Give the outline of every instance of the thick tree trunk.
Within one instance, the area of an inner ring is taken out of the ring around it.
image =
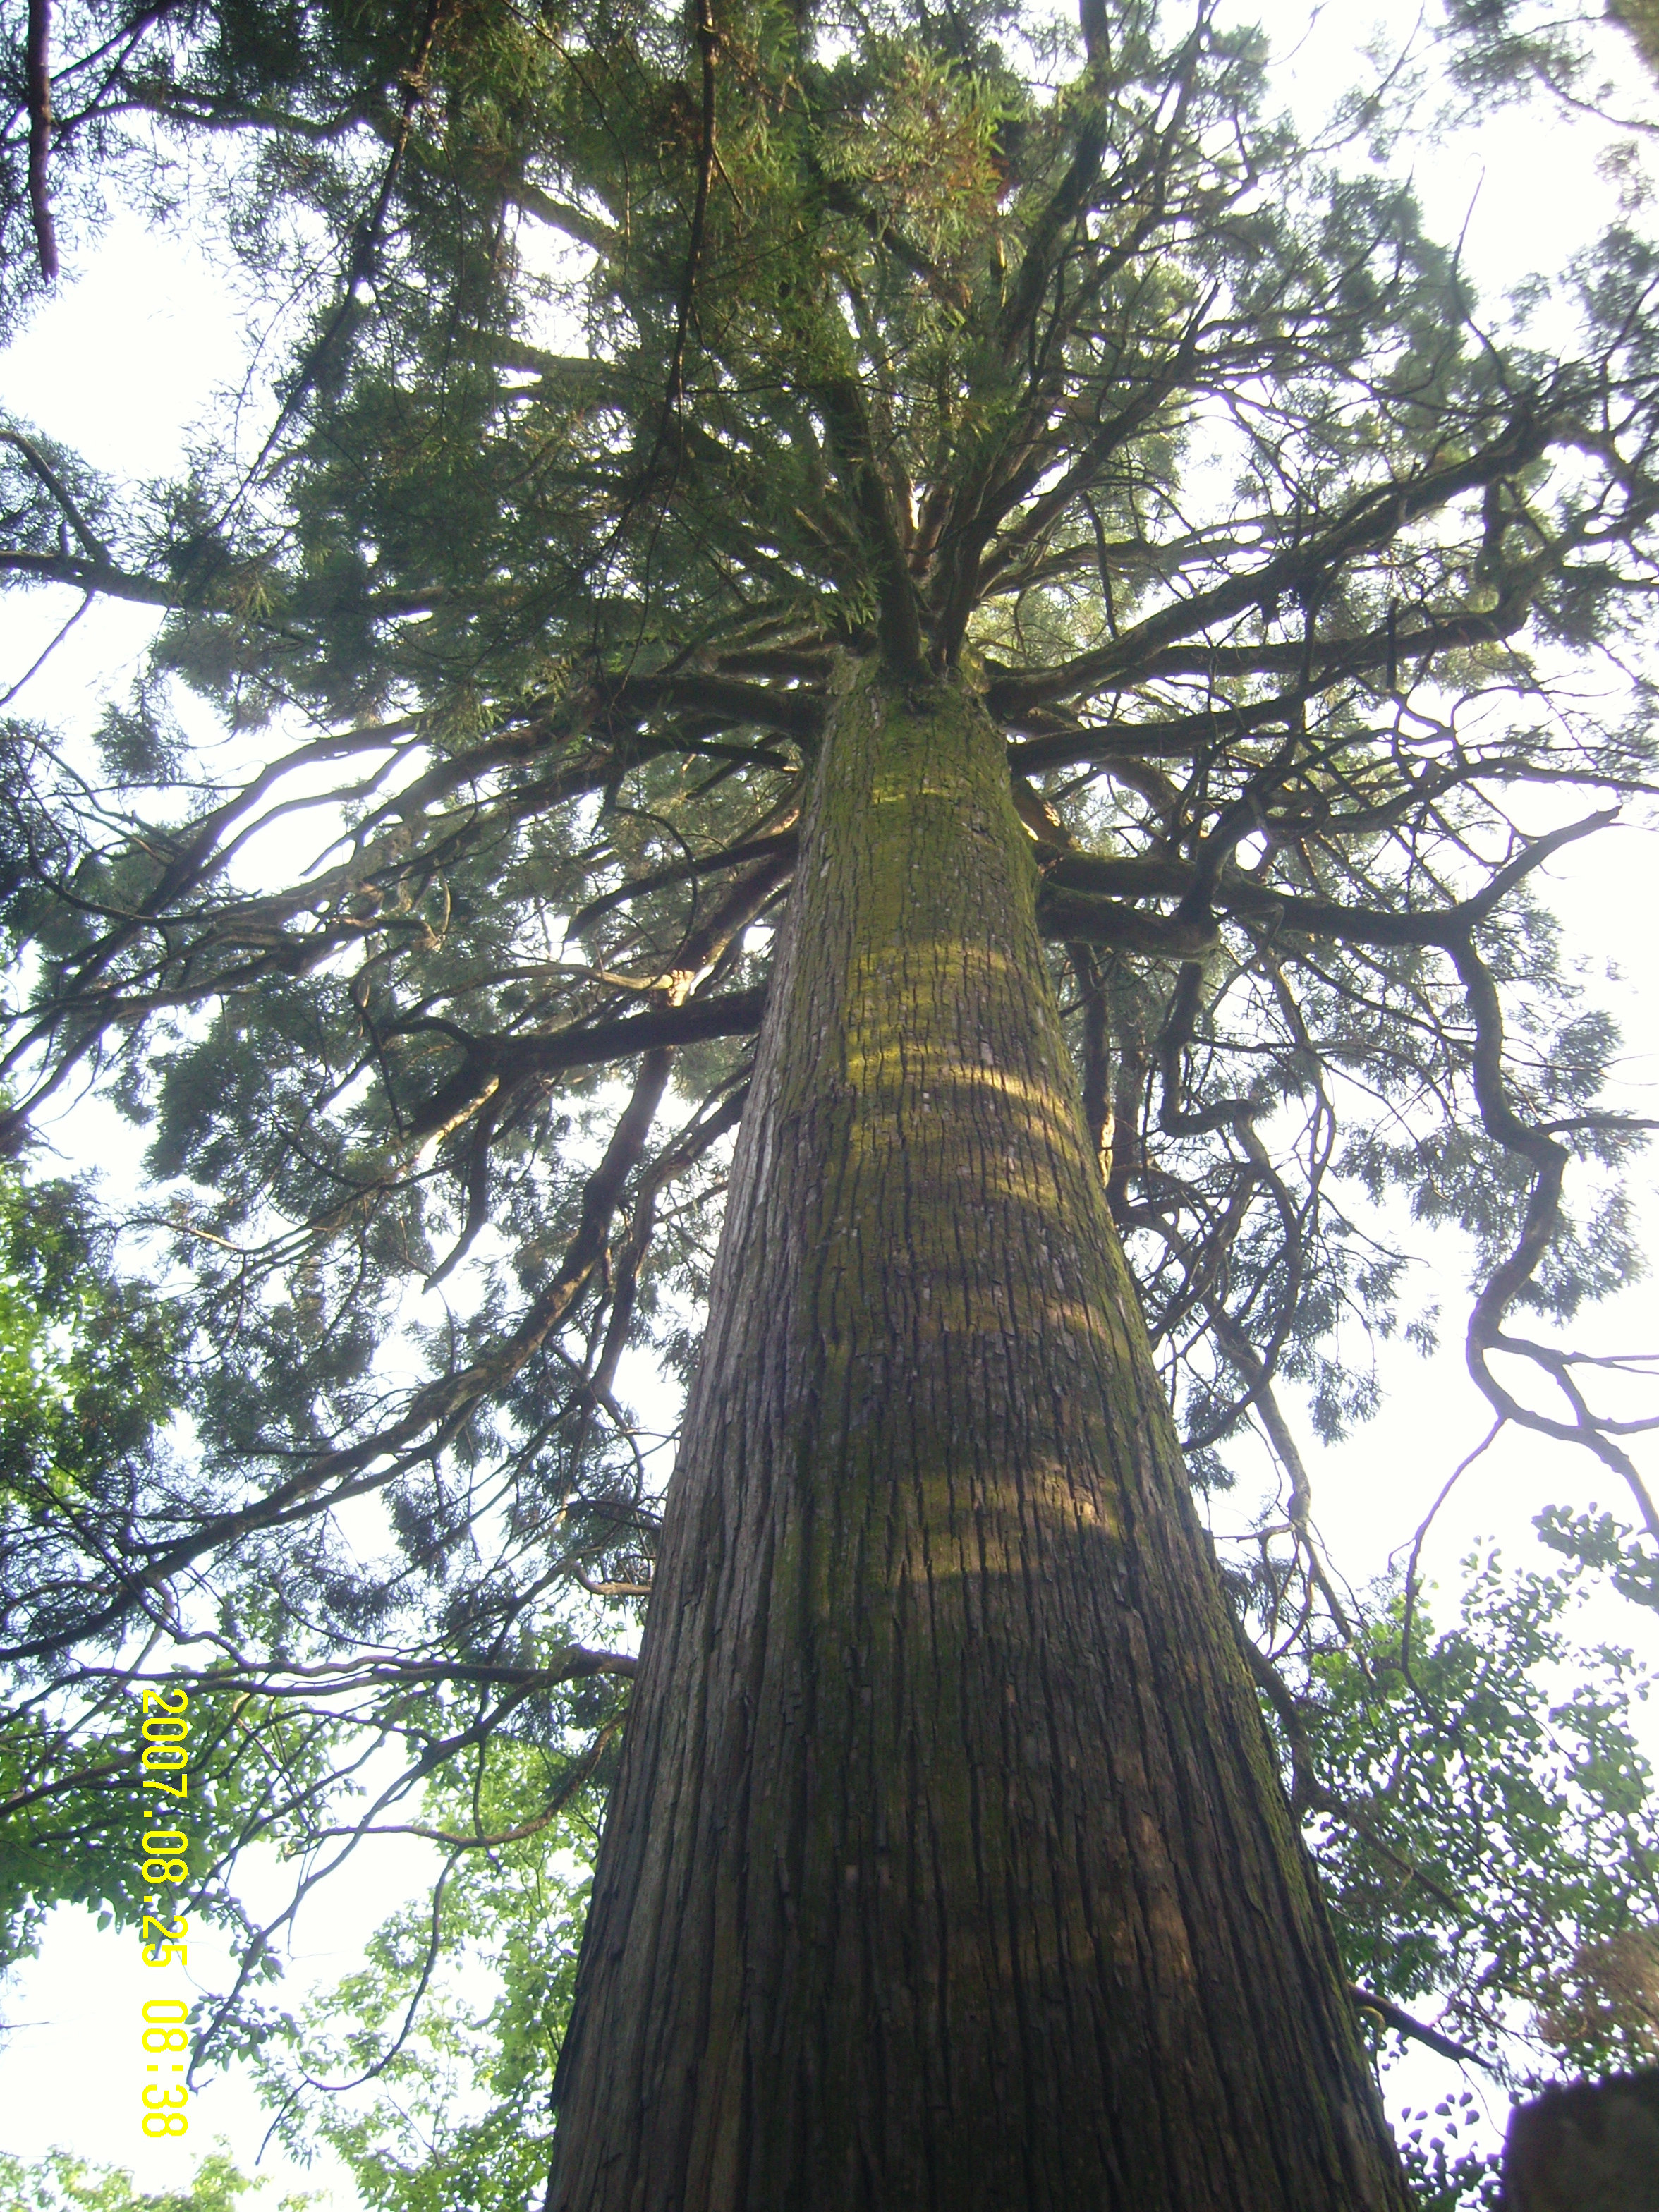
[[[1320,1906],[1238,1657],[1085,1133],[1033,921],[1035,874],[996,731],[969,695],[895,696],[869,667],[848,670],[821,759],[737,1160],[705,1345],[670,1499],[637,1692],[601,1856],[561,2082],[552,2212],[1368,2212],[1406,2202]]]

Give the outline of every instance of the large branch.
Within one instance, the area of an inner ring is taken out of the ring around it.
[[[640,1162],[671,1071],[672,1050],[661,1043],[644,1053],[629,1101],[618,1119],[601,1160],[586,1181],[578,1227],[554,1273],[508,1334],[483,1358],[412,1393],[399,1417],[355,1443],[308,1457],[293,1475],[243,1507],[207,1516],[188,1532],[117,1571],[113,1589],[91,1589],[73,1626],[46,1632],[0,1651],[0,1662],[36,1659],[108,1633],[176,1574],[258,1534],[308,1519],[355,1496],[382,1488],[416,1460],[434,1456],[453,1441],[484,1398],[508,1384],[568,1315],[603,1261],[611,1224],[626,1184]]]
[[[939,267],[928,256],[896,230],[878,210],[865,203],[848,182],[823,174],[820,169],[814,178],[826,206],[857,223],[872,239],[921,283],[944,306],[959,314],[966,311],[970,298],[966,285]]]
[[[596,721],[602,726],[660,713],[705,714],[723,726],[756,726],[806,741],[817,736],[822,726],[825,706],[821,695],[810,690],[748,682],[727,676],[688,672],[633,677],[611,685],[602,681],[595,685]]]
[[[712,854],[696,857],[667,866],[626,883],[588,902],[570,920],[569,935],[579,939],[607,913],[665,888],[765,859],[783,858],[793,860],[799,841],[797,829],[789,827],[767,835],[757,836]]]
[[[764,725],[805,744],[821,720],[821,701],[807,691],[691,672],[592,684],[429,769],[383,802],[358,824],[352,858],[283,893],[232,901],[193,914],[182,908],[223,872],[242,844],[283,811],[286,803],[256,815],[257,807],[290,770],[382,745],[419,729],[414,721],[389,731],[342,732],[311,742],[270,765],[241,790],[173,839],[152,841],[163,865],[137,905],[125,911],[82,907],[86,921],[103,927],[19,1036],[3,1066],[11,1066],[50,1042],[53,1056],[33,1091],[0,1113],[0,1149],[21,1143],[28,1115],[112,1027],[171,1004],[189,1004],[228,988],[251,988],[272,969],[290,975],[328,956],[338,936],[325,927],[275,939],[272,929],[362,884],[364,848],[393,817],[404,825],[460,788],[547,752],[563,756],[547,775],[512,790],[501,803],[514,817],[602,788],[634,763],[667,752],[718,749],[676,730],[644,732],[640,726],[659,714],[697,711],[720,726]],[[161,972],[181,957],[169,929],[190,932],[184,957],[210,947],[221,958],[244,945],[254,956],[240,972],[228,974],[221,963],[187,988],[169,990]],[[147,981],[125,975],[118,986],[106,979],[148,930],[163,933],[163,943]],[[575,738],[599,727],[612,734],[609,747],[574,749]],[[402,851],[396,866],[404,876],[421,866],[431,836],[420,849]],[[625,1042],[616,1055],[601,1044],[599,1060],[639,1049]],[[787,847],[771,848],[787,864]]]
[[[1297,934],[1382,947],[1434,946],[1455,953],[1472,927],[1486,918],[1513,887],[1565,845],[1606,826],[1617,817],[1610,808],[1531,842],[1475,895],[1445,908],[1415,910],[1347,906],[1338,901],[1270,890],[1231,870],[1219,872],[1208,902],[1222,913]],[[1138,940],[1122,933],[1158,919],[1121,902],[1123,896],[1186,899],[1200,879],[1197,864],[1188,860],[1158,856],[1113,858],[1067,854],[1048,866],[1039,899],[1038,926],[1047,937],[1094,944],[1127,945]]]
[[[1013,771],[1028,776],[1070,765],[1164,758],[1189,759],[1198,752],[1277,724],[1287,724],[1301,703],[1299,693],[1293,692],[1237,707],[1226,704],[1154,720],[1087,724],[1042,709],[1004,717],[1012,726],[1033,732],[1009,745],[1009,762]]]
[[[1373,2013],[1387,2027],[1403,2037],[1417,2040],[1440,2055],[1458,2063],[1476,2064],[1489,2071],[1498,2071],[1494,2063],[1409,2014],[1391,2001],[1359,1984],[1352,1984],[1350,1993],[1356,2006],[1362,2011]]]
[[[1357,555],[1385,546],[1411,522],[1460,496],[1524,468],[1547,451],[1556,427],[1548,420],[1523,414],[1508,432],[1461,463],[1428,471],[1401,483],[1376,486],[1352,501],[1334,524],[1253,568],[1166,605],[1103,646],[1045,670],[1018,672],[988,664],[989,710],[1005,720],[1037,706],[1177,673],[1253,674],[1300,672],[1308,653],[1304,644],[1241,648],[1201,646],[1182,653],[1182,642],[1285,597],[1311,599],[1331,574]],[[1323,641],[1316,647],[1318,662],[1347,671],[1508,633],[1525,615],[1525,600],[1516,617],[1504,606],[1492,616],[1469,614],[1425,625],[1418,635],[1399,637],[1389,624],[1358,640]]]
[[[27,101],[29,121],[27,169],[30,208],[41,276],[50,283],[58,274],[58,258],[47,173],[52,117],[50,65],[50,0],[28,0],[26,55]]]
[[[611,1222],[629,1178],[639,1166],[671,1072],[674,1044],[711,1035],[739,1034],[758,1028],[763,995],[757,991],[670,1006],[621,1022],[591,1026],[588,1039],[607,1031],[611,1043],[605,1057],[641,1057],[634,1088],[600,1161],[585,1183],[578,1227],[556,1269],[510,1333],[484,1358],[411,1394],[399,1416],[355,1443],[309,1457],[290,1478],[244,1507],[207,1517],[191,1531],[116,1574],[115,1587],[98,1603],[90,1589],[72,1629],[50,1631],[0,1653],[0,1661],[37,1658],[112,1630],[176,1573],[259,1532],[310,1519],[354,1496],[386,1486],[416,1460],[429,1459],[451,1443],[483,1399],[506,1387],[568,1316],[605,1261]],[[792,860],[786,853],[763,859],[686,939],[678,951],[694,969],[714,959],[766,899]],[[543,1070],[536,1064],[511,1067],[505,1088],[498,1073],[451,1118],[450,1127]],[[439,1274],[464,1250],[474,1231],[471,1201],[459,1245]],[[677,1172],[688,1147],[675,1146],[666,1172]],[[557,1038],[520,1041],[528,1046],[559,1045]],[[582,1031],[560,1033],[568,1050]]]
[[[858,520],[877,591],[877,629],[884,659],[894,678],[902,683],[918,681],[925,672],[920,605],[901,534],[890,486],[877,453],[868,410],[859,386],[851,374],[825,378],[811,392],[822,409],[829,437]]]
[[[1012,361],[1024,338],[1047,292],[1063,240],[1088,206],[1100,175],[1108,140],[1107,118],[1100,105],[1092,102],[1084,109],[1071,161],[1061,179],[1030,227],[1021,264],[1010,289],[995,333],[997,346],[1004,359]]]
[[[804,740],[814,737],[822,725],[823,701],[813,692],[695,672],[596,680],[591,688],[592,720],[596,727],[623,726],[657,714],[691,713],[708,715],[717,726],[751,726]],[[218,600],[165,579],[123,568],[106,557],[0,548],[0,569],[37,582],[60,582],[80,592],[181,612],[243,614],[246,610],[233,594]],[[431,589],[397,594],[395,606],[384,598],[373,603],[372,611],[385,613],[423,611],[437,596]],[[338,603],[347,611],[367,603],[359,597]],[[325,606],[307,609],[311,615],[331,611]],[[279,602],[270,620],[283,613]]]
[[[78,591],[173,611],[194,605],[176,584],[118,568],[114,563],[61,552],[48,554],[25,550],[0,548],[0,572],[7,571],[33,581],[65,583]]]
[[[1659,1426],[1652,1420],[1626,1424],[1598,1419],[1573,1373],[1573,1355],[1505,1334],[1504,1317],[1534,1277],[1559,1224],[1561,1193],[1571,1155],[1553,1131],[1528,1122],[1517,1112],[1504,1069],[1504,1012],[1496,983],[1468,932],[1448,946],[1466,992],[1475,1032],[1471,1070],[1483,1129],[1504,1149],[1531,1164],[1532,1180],[1520,1235],[1483,1285],[1472,1311],[1466,1337],[1466,1364],[1473,1379],[1500,1418],[1557,1440],[1582,1445],[1626,1483],[1652,1540],[1659,1543],[1659,1506],[1632,1457],[1615,1439],[1615,1431]],[[1492,1372],[1490,1356],[1496,1352],[1528,1359],[1551,1378],[1571,1409],[1572,1419],[1565,1421],[1525,1405]]]
[[[410,1118],[409,1134],[418,1140],[451,1128],[498,1088],[574,1069],[624,1060],[666,1046],[754,1033],[759,1026],[766,994],[759,987],[619,1018],[574,1026],[536,1037],[481,1040],[467,1052],[462,1067]]]

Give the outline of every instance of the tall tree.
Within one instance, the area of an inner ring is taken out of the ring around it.
[[[102,1079],[153,1132],[154,1213],[197,1285],[197,1458],[165,1484],[42,1521],[9,1561],[9,1657],[72,1686],[76,1652],[167,1623],[203,1689],[409,1743],[400,1790],[513,1727],[564,1756],[556,1797],[608,1756],[630,1656],[587,1646],[550,1591],[652,1597],[561,2070],[552,2207],[921,2204],[1395,2206],[1402,2192],[1335,1949],[1254,1697],[1293,1698],[1234,1624],[1182,1466],[1215,1483],[1251,1419],[1277,1454],[1303,1620],[1346,1634],[1278,1378],[1305,1382],[1328,1432],[1364,1406],[1341,1329],[1395,1322],[1401,1263],[1352,1205],[1399,1185],[1475,1247],[1468,1364],[1498,1416],[1584,1448],[1659,1520],[1583,1354],[1512,1325],[1518,1306],[1560,1321],[1635,1265],[1619,1167],[1642,1131],[1601,1098],[1614,1033],[1582,1001],[1533,883],[1549,856],[1653,790],[1643,641],[1655,573],[1653,250],[1621,228],[1569,271],[1577,347],[1494,335],[1401,183],[1340,140],[1315,151],[1264,108],[1262,42],[1195,7],[1084,6],[1079,27],[995,9],[434,5],[422,11],[232,7],[64,11],[46,148],[21,86],[11,210],[56,192],[60,246],[116,191],[222,209],[292,357],[258,431],[157,495],[115,489],[25,424],[3,432],[6,571],[165,611],[155,668],[102,729],[105,785],[45,731],[15,729],[7,757],[6,869],[20,969],[10,1127],[71,1083]],[[641,1343],[688,1363],[720,1198],[724,1237],[664,1524],[621,1364]],[[185,752],[166,718],[167,674],[298,737],[237,777]],[[370,1497],[393,1564],[360,1557]]]

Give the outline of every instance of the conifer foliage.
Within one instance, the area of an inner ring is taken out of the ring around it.
[[[1496,1415],[1573,1445],[1654,1546],[1659,1516],[1627,1449],[1633,1419],[1560,1327],[1636,1267],[1625,1177],[1644,1128],[1606,1096],[1617,1032],[1583,994],[1540,889],[1564,846],[1641,818],[1655,781],[1648,679],[1659,504],[1658,260],[1632,224],[1585,244],[1547,301],[1483,302],[1414,207],[1387,84],[1310,147],[1268,97],[1265,41],[1206,1],[1083,0],[1079,19],[995,3],[434,0],[419,9],[82,3],[52,13],[48,117],[19,35],[0,208],[8,315],[21,316],[122,204],[194,225],[250,300],[262,375],[176,483],[115,483],[26,422],[0,424],[0,572],[157,611],[152,661],[87,748],[37,723],[9,723],[0,761],[0,884],[13,959],[3,1075],[9,1138],[92,1085],[147,1131],[149,1194],[131,1208],[168,1280],[191,1427],[132,1484],[18,1476],[5,1501],[4,1656],[69,1712],[114,1651],[165,1654],[242,1717],[225,1742],[283,1780],[267,1802],[231,1788],[212,1848],[387,1823],[419,1788],[511,1752],[544,1776],[546,1822],[614,1769],[635,1657],[621,1628],[653,1583],[665,1455],[639,1416],[645,1361],[690,1374],[760,1027],[852,853],[890,854],[827,769],[861,699],[884,729],[989,726],[1018,823],[1009,877],[1043,945],[1026,981],[1064,1020],[1082,1126],[1197,1480],[1222,1486],[1259,1429],[1283,1476],[1284,1565],[1236,1588],[1288,1768],[1307,1747],[1280,1661],[1359,1645],[1316,1542],[1288,1381],[1330,1439],[1370,1409],[1364,1333],[1426,1329],[1377,1202],[1456,1230],[1474,1260],[1468,1362]],[[963,797],[940,874],[973,882],[1000,831]],[[748,2203],[721,2147],[696,2141],[702,2204]],[[193,745],[174,716],[179,683],[220,709],[228,738]],[[258,1946],[217,2030],[258,2037]],[[338,1778],[369,1743],[370,1798],[341,1823]],[[750,1121],[739,1194],[763,1192],[769,1143]],[[1167,2174],[1133,2201],[1197,2204]],[[778,1042],[763,1095],[793,1097]],[[908,957],[896,884],[885,942]]]

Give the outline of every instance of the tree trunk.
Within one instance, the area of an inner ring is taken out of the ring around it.
[[[868,664],[847,669],[820,761],[736,1161],[704,1347],[669,1502],[637,1692],[602,1849],[561,2080],[551,2212],[1393,2212],[1407,2201],[1316,1893],[1242,1667],[1086,1135],[1033,920],[1036,874],[992,722],[963,690],[898,694]]]

